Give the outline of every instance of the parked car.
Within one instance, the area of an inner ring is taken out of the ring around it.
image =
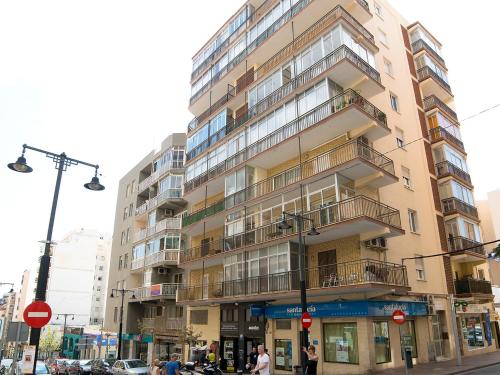
[[[116,361],[112,368],[113,375],[147,375],[149,368],[147,364],[141,360],[137,359],[130,359],[126,360],[122,360]]]
[[[37,361],[35,372],[35,375],[50,375],[51,373],[49,367],[42,361]],[[23,367],[23,363],[22,361],[18,361],[17,363],[12,362],[9,372],[9,374],[14,375],[23,375],[22,369]]]
[[[79,375],[83,372],[80,366],[80,362],[77,360],[66,360],[61,363],[61,364],[58,369],[58,373],[61,375],[63,374],[66,375],[71,375],[75,374]]]
[[[111,369],[116,360],[114,359],[96,359],[92,361],[91,362],[91,374],[94,375],[108,375],[112,373]]]
[[[81,370],[81,374],[84,375],[90,375],[91,373],[91,364],[92,360],[80,360],[79,363]]]
[[[49,359],[47,362],[48,367],[49,365],[50,373],[54,375],[58,375],[60,372],[60,366],[63,365],[66,360],[67,359]]]

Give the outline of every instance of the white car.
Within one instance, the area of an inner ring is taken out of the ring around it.
[[[129,359],[127,360],[119,360],[115,362],[112,368],[112,375],[147,375],[149,368],[147,364],[141,360],[137,359]]]

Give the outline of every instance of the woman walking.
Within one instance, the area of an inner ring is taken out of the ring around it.
[[[316,375],[317,373],[317,366],[319,357],[318,356],[315,352],[315,347],[311,344],[307,350],[304,346],[303,348],[303,352],[305,352],[307,356],[306,366],[304,374],[307,375]]]

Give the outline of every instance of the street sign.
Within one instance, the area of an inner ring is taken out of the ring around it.
[[[311,327],[312,323],[312,319],[311,315],[307,312],[302,313],[301,322],[304,329],[307,329]]]
[[[27,325],[33,328],[40,328],[46,325],[50,320],[52,316],[52,312],[49,305],[43,301],[35,301],[29,305],[25,308],[23,316],[25,321]]]
[[[405,323],[405,320],[406,316],[404,312],[400,310],[395,310],[392,314],[392,319],[396,324],[401,325]]]
[[[36,350],[36,346],[33,346],[29,345],[24,347],[24,349],[22,357],[22,373],[25,374],[33,374],[34,362],[35,354]]]

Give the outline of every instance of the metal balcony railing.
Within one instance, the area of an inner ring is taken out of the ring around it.
[[[194,223],[199,221],[208,216],[211,216],[224,210],[225,208],[225,204],[224,199],[216,202],[205,208],[198,210],[187,215],[183,217],[182,222],[182,227],[186,227]]]
[[[474,218],[478,219],[478,212],[476,207],[469,204],[457,198],[453,197],[451,198],[447,198],[442,200],[443,209],[443,213],[446,214],[461,213]]]
[[[145,267],[153,266],[156,265],[169,262],[177,264],[179,257],[179,249],[169,249],[167,250],[163,250],[146,256],[144,262]]]
[[[138,193],[142,192],[148,188],[162,177],[166,172],[173,170],[184,169],[184,160],[180,161],[174,161],[164,165],[154,172],[149,176],[139,183],[138,188]]]
[[[456,294],[486,294],[490,295],[493,294],[492,291],[491,282],[489,281],[469,278],[467,279],[455,280],[455,290]]]
[[[449,93],[451,94],[451,88],[449,84],[442,78],[429,67],[425,66],[417,71],[417,77],[419,81],[422,81],[428,78],[430,78],[434,80],[441,86]]]
[[[444,60],[438,52],[436,51],[428,44],[423,40],[422,39],[418,39],[418,40],[412,43],[412,50],[414,54],[422,50],[424,50],[427,52],[444,67],[446,66]]]
[[[369,218],[377,221],[382,224],[398,228],[401,228],[401,224],[399,211],[382,203],[362,195],[360,195],[335,203],[329,204],[317,209],[306,212],[304,216],[313,220],[318,229],[323,227],[359,218]],[[251,246],[277,239],[296,235],[297,231],[295,222],[290,222],[291,229],[283,231],[278,228],[279,222],[274,222],[241,233],[226,237],[210,242],[206,242],[198,246],[181,251],[180,256],[180,263],[195,260],[207,256],[238,249],[244,246]]]
[[[134,289],[134,294],[137,299],[145,299],[155,297],[162,297],[175,298],[177,290],[182,284],[176,283],[165,283],[161,284],[153,284],[155,285],[141,287]]]
[[[134,242],[139,242],[160,232],[166,230],[181,230],[182,220],[180,217],[170,217],[162,220],[158,222],[154,225],[150,227],[138,230],[134,234]]]
[[[431,142],[436,142],[442,140],[448,141],[448,142],[457,147],[461,150],[464,151],[464,145],[462,141],[453,135],[444,128],[442,127],[435,127],[437,128],[432,128],[429,130],[429,134]]]
[[[134,258],[131,262],[131,270],[136,270],[141,269],[145,266],[144,265],[145,258],[143,257],[135,259]]]
[[[472,184],[470,175],[464,171],[460,168],[448,161],[444,161],[436,164],[436,172],[438,178],[450,176],[450,175],[455,177],[464,182],[470,185]]]
[[[379,284],[393,286],[407,287],[408,283],[406,267],[401,265],[373,260],[364,259],[360,260],[333,264],[305,269],[306,287],[310,291],[315,290],[354,286],[362,284]],[[299,270],[284,272],[236,280],[226,281],[204,285],[183,286],[178,289],[178,302],[209,299],[230,298],[273,293],[298,292],[300,288],[299,277]]]
[[[424,111],[428,111],[434,108],[438,108],[440,110],[445,113],[454,120],[458,122],[458,118],[456,112],[454,111],[447,105],[434,95],[429,95],[431,96],[427,96],[424,100]]]
[[[351,108],[356,108],[370,117],[380,126],[387,129],[387,122],[386,115],[376,107],[352,89],[347,89],[342,93],[328,100],[269,134],[265,137],[250,145],[241,151],[184,184],[184,191],[189,192],[200,186],[204,183],[222,174],[226,171],[242,163],[252,157],[278,144],[312,126],[320,122],[325,120],[339,112]]]
[[[465,237],[459,236],[454,236],[456,237],[451,236],[448,240],[449,246],[449,251],[454,252],[462,251],[466,248],[468,252],[473,252],[481,255],[485,255],[485,250],[483,244],[474,240]]]

